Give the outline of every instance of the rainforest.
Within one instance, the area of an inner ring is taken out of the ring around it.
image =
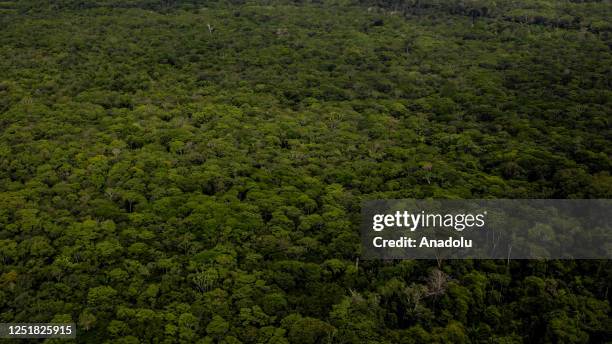
[[[377,199],[609,199],[612,195],[612,2],[605,0],[209,0],[0,0],[0,323],[76,324],[76,339],[0,339],[0,343],[277,343],[606,343],[612,340],[611,296],[612,266],[609,260],[471,260],[364,260],[359,235],[361,203]]]

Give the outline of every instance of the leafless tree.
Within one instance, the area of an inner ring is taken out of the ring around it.
[[[445,293],[447,285],[448,280],[448,276],[442,271],[436,268],[431,273],[427,281],[427,295],[436,297]]]

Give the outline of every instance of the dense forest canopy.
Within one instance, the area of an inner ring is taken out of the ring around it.
[[[612,31],[610,1],[466,1],[409,0],[401,1],[190,1],[154,0],[42,1],[0,2],[0,322],[77,322],[77,342],[142,343],[602,343],[612,338],[609,291],[612,272],[610,261],[361,261],[358,231],[360,202],[369,199],[420,198],[611,198]]]

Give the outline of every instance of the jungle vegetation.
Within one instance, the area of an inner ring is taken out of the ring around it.
[[[418,198],[611,198],[612,33],[610,1],[524,0],[358,0],[319,1],[25,0],[0,3],[0,322],[76,322],[79,343],[599,343],[612,340],[611,299],[612,265],[606,260],[530,260],[360,261],[359,216],[361,201],[369,199]]]

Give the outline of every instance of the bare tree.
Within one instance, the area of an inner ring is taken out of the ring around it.
[[[436,268],[431,273],[427,281],[427,295],[436,297],[445,293],[448,281],[448,277],[445,273],[440,270]]]
[[[427,296],[433,296],[433,307],[434,313],[436,306],[436,302],[439,296],[445,293],[447,286],[448,277],[445,273],[437,268],[433,270],[428,278],[427,289]]]

